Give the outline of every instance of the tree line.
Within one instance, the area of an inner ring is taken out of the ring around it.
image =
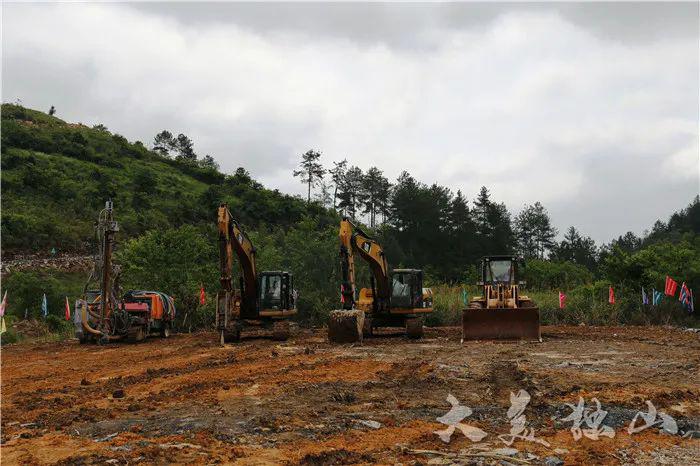
[[[307,203],[318,203],[354,220],[364,222],[380,236],[393,266],[412,266],[426,268],[438,278],[451,281],[462,280],[466,267],[473,266],[481,256],[491,254],[517,254],[529,259],[551,259],[574,262],[593,270],[597,264],[599,251],[592,239],[583,235],[573,226],[568,229],[562,241],[556,241],[558,230],[553,226],[546,208],[539,202],[526,206],[516,215],[512,215],[504,203],[495,200],[487,187],[482,186],[476,198],[470,201],[459,189],[455,194],[448,188],[435,183],[427,185],[405,171],[392,183],[379,168],[373,166],[365,170],[349,163],[347,159],[333,162],[332,167],[324,168],[319,151],[310,150],[302,154],[298,169],[293,172],[307,187]]]

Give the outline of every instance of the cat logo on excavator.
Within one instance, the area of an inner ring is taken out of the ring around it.
[[[473,298],[462,312],[463,340],[513,339],[536,340],[541,340],[539,317],[539,309],[528,296],[521,294],[521,286],[526,283],[517,281],[519,265],[524,267],[524,262],[514,256],[505,255],[501,256],[488,256],[481,259],[481,279],[478,285],[482,286],[482,295]]]

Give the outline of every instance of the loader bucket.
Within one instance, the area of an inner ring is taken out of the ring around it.
[[[490,309],[482,308],[477,309],[471,308],[464,309],[462,315],[463,335],[462,340],[496,340],[500,339],[523,340],[541,340],[539,317],[539,309],[535,307],[513,309],[509,308],[494,308]]]

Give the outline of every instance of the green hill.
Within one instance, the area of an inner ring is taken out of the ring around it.
[[[334,214],[315,204],[308,206],[302,199],[264,188],[241,167],[231,176],[201,164],[166,157],[148,149],[139,141],[131,142],[100,125],[91,128],[81,124],[68,123],[58,118],[13,104],[2,104],[2,247],[5,254],[11,256],[18,253],[45,253],[54,248],[60,252],[90,252],[95,218],[108,198],[114,201],[122,239],[138,236],[146,231],[190,224],[213,224],[216,206],[222,201],[228,202],[240,221],[252,229],[266,224],[284,228],[297,223],[306,215],[318,217],[321,224],[335,221]]]

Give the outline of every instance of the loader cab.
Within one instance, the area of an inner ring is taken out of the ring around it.
[[[282,271],[269,271],[260,273],[259,281],[260,285],[259,290],[259,301],[261,310],[287,310],[296,308],[296,292],[294,289],[293,276],[291,273]]]
[[[423,307],[423,271],[418,269],[394,269],[391,274],[391,308],[419,308]]]
[[[481,278],[479,285],[490,285],[505,284],[510,285],[517,284],[517,280],[519,269],[524,262],[516,256],[503,255],[501,256],[491,256],[483,257],[480,262]]]

